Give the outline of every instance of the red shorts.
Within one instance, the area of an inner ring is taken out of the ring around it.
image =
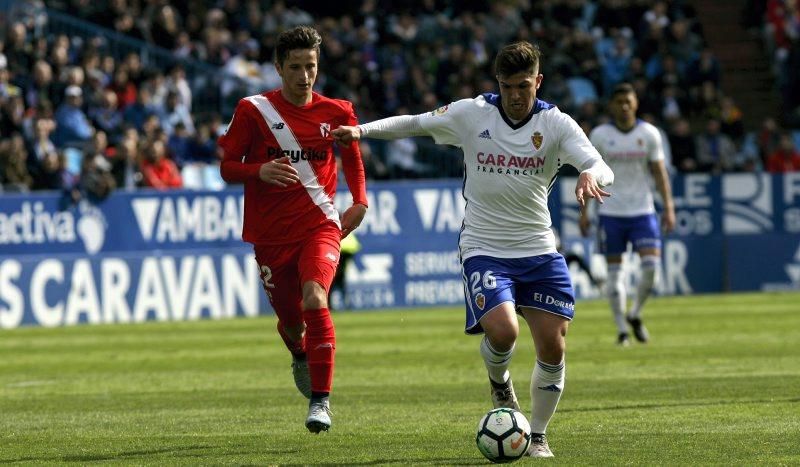
[[[328,292],[334,277],[339,260],[341,231],[336,224],[329,222],[320,226],[303,241],[282,245],[253,245],[262,280],[262,284],[279,319],[285,327],[299,326],[303,322],[302,309],[302,285],[307,282],[314,281],[320,284]]]

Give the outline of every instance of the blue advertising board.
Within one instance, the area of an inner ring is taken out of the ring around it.
[[[80,323],[100,323],[251,316],[272,312],[262,290],[251,247],[241,241],[242,191],[238,186],[221,191],[117,192],[98,205],[83,203],[63,210],[60,194],[0,195],[0,329],[24,325],[58,326]],[[714,177],[703,173],[672,178],[678,222],[676,230],[665,238],[659,291],[665,295],[754,290],[800,289],[800,175],[736,174]],[[461,180],[370,182],[368,191],[369,211],[357,232],[362,248],[347,271],[347,295],[336,291],[331,298],[335,309],[358,309],[461,304],[464,298],[457,244],[465,207]],[[565,248],[590,259],[601,276],[604,268],[591,240],[578,236],[578,207],[574,197],[574,178],[556,182],[550,200],[553,224],[559,231]],[[578,298],[596,297],[602,294],[574,264],[572,273]],[[634,282],[638,271],[636,255],[627,258],[627,280]],[[349,192],[340,188],[335,201],[340,210],[349,205]]]

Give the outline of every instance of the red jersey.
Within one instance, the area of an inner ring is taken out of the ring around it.
[[[178,188],[182,187],[183,183],[181,174],[174,162],[167,159],[163,158],[155,163],[144,161],[141,164],[141,170],[146,186],[153,187],[157,189],[161,189]]]
[[[785,150],[779,149],[767,158],[766,170],[771,173],[784,173],[800,171],[800,153],[792,151],[791,154],[787,154]]]
[[[337,169],[333,146],[332,130],[342,125],[356,125],[357,121],[351,102],[331,99],[313,92],[311,103],[298,107],[286,100],[279,89],[258,95],[250,96],[239,101],[231,122],[225,134],[217,142],[224,150],[224,158],[221,164],[221,176],[228,183],[244,183],[245,198],[243,240],[255,244],[285,244],[304,239],[314,228],[325,222],[334,222],[341,228],[339,217],[333,203],[337,182]],[[367,206],[364,169],[357,143],[353,142],[349,147],[341,147],[343,170],[355,203]],[[261,164],[287,155],[302,181],[284,188],[266,183],[258,177]]]

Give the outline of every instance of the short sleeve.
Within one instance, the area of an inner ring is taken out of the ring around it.
[[[648,142],[649,146],[648,151],[648,160],[652,162],[663,160],[665,160],[665,156],[663,148],[662,140],[660,131],[654,125],[648,125]]]

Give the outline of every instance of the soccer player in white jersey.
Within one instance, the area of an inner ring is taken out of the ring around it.
[[[665,165],[660,132],[655,126],[636,118],[638,103],[634,88],[629,83],[621,83],[614,88],[609,106],[613,122],[597,126],[590,134],[590,139],[615,174],[615,185],[609,190],[613,195],[608,202],[598,206],[598,237],[599,249],[606,257],[608,266],[607,289],[610,304],[618,331],[618,344],[625,346],[630,344],[627,323],[631,328],[636,339],[643,343],[649,341],[649,334],[642,321],[641,314],[643,305],[652,292],[660,266],[661,250],[661,237],[650,184],[650,172],[663,202],[662,226],[665,232],[671,231],[676,223],[670,184]],[[622,272],[622,256],[629,242],[639,255],[641,267],[636,297],[630,310],[626,315],[627,293]],[[590,224],[588,209],[583,209],[579,223],[583,234],[588,235]]]
[[[553,106],[535,97],[543,78],[539,71],[539,49],[524,40],[504,47],[494,61],[500,92],[457,101],[426,114],[397,116],[357,126],[343,126],[333,132],[335,138],[344,144],[363,137],[388,139],[428,135],[438,143],[460,147],[464,153],[465,175],[463,194],[466,201],[465,217],[459,239],[466,303],[466,334],[486,333],[479,347],[490,378],[492,400],[495,407],[519,408],[508,369],[519,331],[517,312],[527,321],[535,345],[537,361],[533,369],[531,385],[533,442],[528,454],[535,457],[553,457],[544,434],[565,386],[565,336],[574,312],[574,294],[564,257],[557,252],[547,202],[548,193],[560,164],[569,164],[581,171],[575,191],[579,203],[609,195],[601,188],[613,182],[614,175],[574,120]]]

